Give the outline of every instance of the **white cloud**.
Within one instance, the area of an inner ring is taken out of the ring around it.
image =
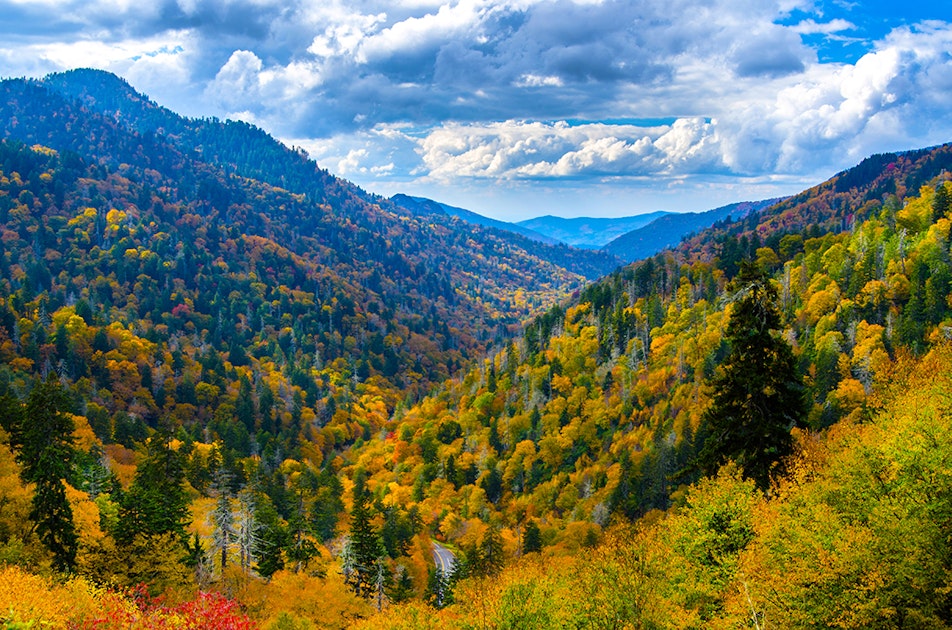
[[[214,98],[223,106],[227,108],[238,107],[242,104],[259,97],[260,77],[263,66],[262,60],[253,52],[246,50],[236,50],[216,74],[214,81],[208,86],[206,93]]]
[[[876,41],[858,39],[870,31],[873,17],[838,3],[819,11],[814,0],[615,0],[363,0],[360,4],[343,0],[157,0],[145,3],[128,0],[0,0],[6,23],[0,25],[0,75],[33,75],[85,65],[113,70],[162,103],[191,115],[229,115],[256,122],[276,136],[296,138],[324,163],[362,180],[504,183],[659,179],[668,185],[686,176],[760,178],[779,171],[783,177],[803,178],[845,167],[871,152],[922,146],[952,139],[952,26],[946,21],[928,21],[898,28]],[[865,47],[856,62],[831,61],[830,49],[815,48],[821,39],[825,46]],[[563,124],[539,121],[664,119],[669,124]]]
[[[490,3],[477,0],[461,0],[455,5],[443,4],[436,13],[427,13],[419,17],[413,17],[397,22],[364,40],[356,54],[357,61],[363,63],[430,48],[462,38],[480,43],[485,43],[485,37],[482,33],[481,22],[492,8]]]
[[[420,141],[420,154],[431,178],[446,180],[458,177],[498,179],[512,179],[605,176],[682,175],[702,166],[709,168],[719,162],[714,125],[700,120],[677,120],[673,125],[648,127],[635,125],[594,123],[573,125],[562,122],[548,123],[512,121],[487,125],[445,125],[433,131]]]
[[[804,20],[790,28],[794,32],[803,35],[808,35],[819,34],[828,35],[856,29],[856,25],[851,22],[841,18],[837,18],[826,22],[819,23],[812,19]]]
[[[524,74],[513,84],[517,87],[563,87],[564,82],[559,76],[545,76],[533,74]]]

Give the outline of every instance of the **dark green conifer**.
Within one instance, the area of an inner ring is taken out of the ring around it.
[[[68,412],[69,400],[66,392],[51,372],[50,377],[33,388],[20,418],[15,418],[16,404],[6,404],[7,412],[15,415],[7,422],[12,430],[12,441],[19,446],[18,460],[22,463],[21,477],[25,482],[35,484],[30,516],[39,538],[53,555],[54,566],[60,570],[69,570],[75,563],[78,541],[73,521],[73,515],[65,491],[65,480],[70,474],[74,457],[73,438],[74,423]]]
[[[529,520],[526,524],[523,534],[522,543],[522,547],[523,553],[531,553],[541,551],[542,547],[542,542],[540,529],[534,520]]]
[[[354,487],[354,504],[351,513],[351,524],[350,543],[352,547],[354,566],[354,572],[350,578],[350,582],[355,592],[364,597],[369,597],[375,593],[377,570],[376,562],[384,553],[379,537],[372,524],[372,507],[370,503],[370,495],[362,483]]]
[[[712,381],[713,397],[711,404],[702,416],[702,430],[706,437],[697,460],[704,474],[712,474],[729,459],[742,466],[745,476],[754,480],[761,489],[766,489],[772,475],[792,449],[791,429],[803,420],[806,410],[803,385],[797,373],[794,356],[790,346],[779,334],[781,320],[777,302],[777,292],[767,276],[752,263],[744,262],[733,284],[734,301],[726,336],[730,346],[729,355]]]
[[[190,499],[185,488],[185,469],[182,455],[171,447],[171,436],[167,433],[157,433],[146,442],[146,457],[138,467],[133,482],[120,505],[120,517],[117,539],[128,544],[138,534],[149,536],[157,536],[169,533],[174,534],[184,543],[187,539],[186,527],[189,521],[189,511]]]

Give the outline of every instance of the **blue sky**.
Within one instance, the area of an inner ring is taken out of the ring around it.
[[[911,149],[952,141],[952,14],[946,1],[868,2],[789,0],[636,0],[461,0],[343,1],[265,0],[0,0],[0,76],[35,76],[75,67],[97,67],[115,72],[160,103],[186,115],[230,117],[253,122],[287,143],[305,148],[323,167],[376,193],[422,195],[501,219],[516,220],[538,215],[613,216],[660,210],[703,210],[728,203],[795,193],[877,152]]]

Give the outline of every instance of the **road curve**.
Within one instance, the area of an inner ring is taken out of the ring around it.
[[[454,554],[445,547],[436,541],[432,541],[433,556],[436,567],[441,570],[444,576],[450,576],[455,566],[456,560]]]

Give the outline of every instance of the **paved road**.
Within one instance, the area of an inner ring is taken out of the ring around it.
[[[433,552],[433,556],[436,567],[440,569],[444,576],[448,576],[451,574],[456,562],[455,555],[445,547],[436,541],[432,541]]]

